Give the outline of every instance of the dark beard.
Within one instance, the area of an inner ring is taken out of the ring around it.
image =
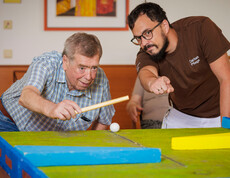
[[[168,38],[165,37],[164,40],[164,44],[162,48],[157,54],[151,55],[151,58],[153,61],[158,63],[164,61],[165,57],[167,54],[166,50],[169,44]]]

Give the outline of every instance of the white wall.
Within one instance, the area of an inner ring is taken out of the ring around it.
[[[33,57],[41,54],[47,51],[56,50],[62,52],[64,40],[76,31],[44,31],[44,21],[43,23],[44,15],[44,0],[22,0],[20,4],[6,4],[1,0],[0,3],[0,65],[26,65],[31,63]],[[150,0],[161,5],[166,12],[170,22],[172,22],[183,17],[201,15],[209,16],[222,30],[227,39],[230,40],[230,23],[229,19],[230,15],[230,0]],[[138,52],[138,47],[133,45],[130,41],[132,34],[130,31],[85,31],[97,35],[102,44],[104,52],[101,60],[101,64],[134,64],[137,50]],[[3,20],[13,20],[13,29],[9,30],[3,30]],[[12,49],[13,53],[13,58],[9,59],[3,59],[3,49]],[[144,0],[130,0],[130,11],[140,3],[144,2]],[[230,55],[229,50],[228,53]]]

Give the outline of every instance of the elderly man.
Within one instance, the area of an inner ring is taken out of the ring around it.
[[[96,36],[84,33],[75,33],[66,40],[62,55],[55,51],[50,52],[34,58],[28,70],[21,80],[16,81],[2,96],[2,103],[4,112],[0,112],[0,131],[58,131],[87,130],[92,124],[92,129],[106,129],[110,124],[115,111],[112,105],[84,113],[84,117],[81,113],[81,108],[98,103],[106,101],[111,99],[108,79],[103,71],[99,66],[99,61],[102,54],[102,48],[100,42]]]

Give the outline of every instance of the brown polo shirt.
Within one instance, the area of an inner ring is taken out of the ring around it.
[[[166,76],[170,79],[171,83],[174,88],[174,92],[169,94],[175,108],[182,112],[193,116],[210,118],[211,117],[216,117],[220,115],[219,98],[220,93],[219,88],[219,82],[211,70],[209,64],[213,62],[227,52],[230,47],[230,43],[224,36],[219,28],[207,17],[188,17],[175,22],[172,24],[178,35],[178,44],[176,50],[172,53],[167,55],[163,62],[159,63],[152,61],[149,55],[141,50],[140,51],[137,56],[136,65],[138,71],[145,66],[152,65],[157,68],[160,76]]]

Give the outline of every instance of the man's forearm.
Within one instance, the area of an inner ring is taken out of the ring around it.
[[[152,82],[153,83],[155,79],[156,81],[158,77],[156,75],[145,69],[144,68],[141,72],[140,70],[139,76],[138,74],[141,83],[144,89],[150,92],[151,92],[150,87]]]
[[[49,109],[50,108],[49,106],[53,104],[52,102],[45,99],[41,96],[39,90],[32,86],[28,86],[23,89],[23,90],[19,100],[19,104],[28,109],[34,112],[40,113],[46,115],[48,115]]]

